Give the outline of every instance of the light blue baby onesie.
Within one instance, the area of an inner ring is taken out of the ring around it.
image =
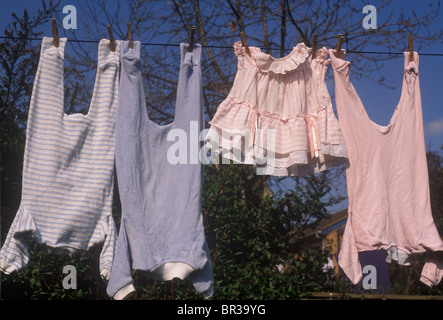
[[[64,52],[67,38],[60,38],[58,47],[53,46],[53,38],[44,37],[42,42],[40,58],[32,92],[27,125],[23,172],[22,196],[20,206],[0,253],[0,267],[3,272],[8,273],[21,269],[29,260],[28,244],[25,234],[31,233],[37,241],[60,253],[72,253],[78,250],[86,250],[95,245],[103,244],[100,259],[100,272],[103,278],[108,279],[112,263],[117,236],[115,223],[112,217],[112,208],[114,181],[114,149],[115,115],[118,103],[120,47],[117,40],[115,53],[110,50],[110,41],[104,39],[100,41],[98,49],[98,62],[94,89],[89,108],[88,114],[66,114],[64,110]]]
[[[180,44],[181,60],[174,119],[172,123],[165,125],[158,125],[149,119],[146,106],[140,63],[141,42],[134,40],[134,48],[129,48],[128,41],[122,41],[120,100],[116,128],[116,166],[119,190],[122,208],[122,216],[115,257],[107,289],[108,295],[117,300],[124,299],[135,291],[131,274],[132,269],[146,271],[149,277],[156,279],[170,280],[174,278],[190,278],[197,293],[206,298],[213,294],[213,275],[204,231],[201,202],[202,198],[203,166],[198,159],[199,146],[203,146],[198,137],[204,126],[202,100],[201,67],[201,45],[196,45],[191,52],[187,52],[187,44]]]

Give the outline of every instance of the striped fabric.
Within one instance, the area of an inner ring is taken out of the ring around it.
[[[118,102],[120,49],[118,40],[116,49],[113,53],[109,47],[109,40],[100,40],[98,51],[98,65],[93,93],[88,114],[66,114],[64,110],[64,51],[67,39],[62,37],[58,48],[54,47],[52,38],[44,37],[42,43],[40,59],[34,83],[28,118],[23,173],[22,198],[20,206],[0,252],[0,267],[3,272],[8,273],[18,270],[28,263],[29,257],[25,233],[31,233],[38,242],[44,244],[57,253],[72,253],[78,250],[87,250],[96,244],[103,244],[100,259],[100,274],[107,279],[112,265],[116,238],[116,227],[112,217],[112,209],[114,170],[114,145],[115,115]]]
[[[219,156],[232,160],[236,163],[253,164],[256,168],[257,173],[278,176],[302,175],[316,173],[345,162],[347,154],[341,130],[332,108],[332,103],[324,79],[328,64],[326,47],[319,50],[315,59],[311,59],[310,49],[301,43],[294,47],[291,53],[285,57],[278,59],[264,53],[258,47],[250,47],[251,57],[246,54],[241,42],[236,42],[233,47],[238,59],[237,71],[232,88],[228,96],[219,106],[216,113],[210,122],[211,126],[206,136],[207,148],[211,150],[213,163],[219,163]]]

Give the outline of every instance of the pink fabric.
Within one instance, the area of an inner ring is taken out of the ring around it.
[[[329,166],[341,164],[347,156],[344,140],[334,113],[324,79],[328,64],[326,48],[319,50],[318,58],[311,60],[311,49],[301,43],[294,47],[291,53],[285,57],[278,59],[264,53],[258,47],[249,47],[253,57],[248,56],[240,42],[236,42],[233,47],[238,60],[236,77],[228,97],[220,104],[211,122],[211,127],[207,135],[207,141],[216,143],[212,151],[217,155],[224,152],[224,156],[237,163],[262,164],[261,154],[274,154],[273,163],[267,162],[262,165],[268,175],[298,175],[322,171]],[[275,136],[275,140],[267,139],[271,131]],[[239,150],[241,155],[236,157],[234,150]]]
[[[404,75],[400,100],[387,127],[378,125],[369,118],[361,101],[350,80],[349,71],[351,63],[345,60],[345,53],[343,49],[337,59],[334,55],[335,50],[329,50],[335,77],[335,85],[336,103],[339,121],[346,143],[349,159],[349,164],[346,173],[349,202],[349,211],[339,258],[340,266],[353,283],[357,284],[362,278],[362,272],[357,252],[384,249],[388,251],[387,261],[396,260],[401,264],[407,265],[409,254],[427,252],[425,262],[420,281],[430,286],[438,284],[443,276],[443,242],[439,235],[433,220],[430,203],[428,172],[423,127],[422,110],[419,77],[419,57],[415,51],[413,61],[409,63],[409,53],[405,52]]]

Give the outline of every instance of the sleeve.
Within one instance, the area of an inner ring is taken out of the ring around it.
[[[110,275],[110,271],[112,267],[112,263],[114,258],[114,250],[117,236],[116,227],[112,215],[107,218],[107,227],[105,233],[104,231],[105,236],[105,240],[103,246],[100,256],[100,274],[104,280],[109,280]]]
[[[355,240],[352,223],[352,212],[349,212],[342,243],[338,258],[339,265],[340,267],[353,284],[357,284],[361,281],[363,276],[362,269],[359,259],[358,252],[355,242]]]
[[[430,287],[437,286],[440,282],[443,277],[443,251],[438,251],[432,252],[432,251],[426,253],[425,259],[425,263],[421,274],[420,281]]]
[[[25,209],[22,206],[17,213],[16,217],[15,217],[6,239],[0,251],[0,270],[6,274],[9,274],[22,268],[28,263],[30,257],[26,233],[31,232],[38,242],[41,242],[41,237],[32,215]]]
[[[207,261],[203,269],[194,271],[191,275],[190,278],[197,293],[205,299],[209,298],[213,295],[214,291],[214,286],[213,288],[214,282],[213,276],[212,265],[210,259],[209,249],[206,240],[205,243],[205,252],[207,257]]]
[[[122,300],[128,298],[135,290],[131,273],[131,259],[125,224],[125,220],[122,218],[119,235],[117,242],[115,258],[113,263],[107,288],[107,294],[115,300]]]

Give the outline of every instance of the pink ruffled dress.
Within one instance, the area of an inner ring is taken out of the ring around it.
[[[227,97],[219,106],[210,124],[206,137],[207,148],[211,150],[211,162],[220,164],[220,154],[223,163],[251,164],[255,166],[257,174],[280,176],[299,176],[316,173],[343,163],[347,157],[346,148],[339,124],[333,110],[331,100],[324,80],[329,61],[326,48],[319,49],[315,59],[311,59],[311,49],[301,42],[295,46],[290,54],[282,58],[275,58],[256,47],[250,47],[251,56],[247,55],[241,42],[236,42],[233,47],[238,60],[237,71],[231,91]]]

